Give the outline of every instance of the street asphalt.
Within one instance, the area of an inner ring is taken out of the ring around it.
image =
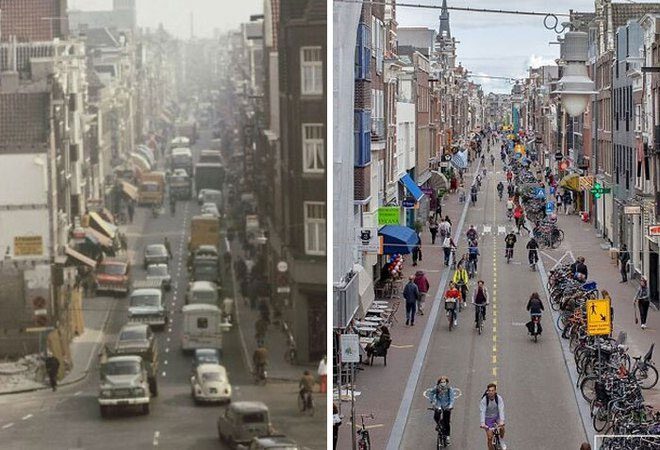
[[[183,354],[180,347],[182,317],[180,310],[183,305],[188,279],[185,263],[190,217],[200,212],[196,201],[179,202],[174,216],[167,210],[157,218],[152,217],[149,208],[137,209],[135,223],[145,222],[144,229],[139,230],[129,255],[133,264],[132,280],[143,279],[142,256],[144,247],[149,244],[162,242],[165,236],[170,240],[174,256],[171,268],[173,284],[171,293],[166,294],[171,320],[169,325],[157,334],[160,358],[159,379],[159,396],[152,400],[151,414],[144,416],[134,413],[117,412],[108,419],[101,419],[97,400],[99,372],[97,358],[93,360],[88,376],[81,382],[62,387],[55,392],[42,391],[0,396],[0,448],[10,450],[55,449],[140,449],[156,447],[170,449],[208,449],[227,448],[218,441],[216,421],[224,406],[194,406],[190,391],[191,356]],[[319,420],[325,411],[325,402],[320,395],[315,396],[319,413],[315,417],[301,416],[296,403],[297,383],[287,382],[274,382],[264,386],[255,386],[252,377],[246,368],[238,328],[234,327],[224,337],[224,363],[234,389],[233,400],[261,400],[269,406],[273,425],[277,431],[294,439],[305,449],[325,449],[325,420]],[[112,342],[127,317],[127,299],[116,298],[118,305],[111,313],[104,342]],[[194,149],[210,148],[210,133],[205,131]]]

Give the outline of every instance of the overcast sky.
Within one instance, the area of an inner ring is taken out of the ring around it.
[[[559,46],[548,43],[556,40],[557,33],[544,27],[542,16],[507,15],[500,14],[465,12],[449,10],[451,35],[461,42],[457,46],[457,61],[476,74],[515,77],[520,77],[526,74],[529,66],[537,67],[541,65],[552,64],[559,55]],[[594,12],[594,0],[509,0],[505,2],[489,0],[447,0],[448,6],[560,13],[568,13],[570,9],[585,12]],[[411,26],[421,26],[438,29],[440,10],[415,8],[397,6],[397,20],[400,27]],[[481,83],[485,92],[510,92],[511,86],[507,81],[474,78],[475,81]],[[401,3],[441,5],[443,0],[422,0],[410,1],[406,0]],[[560,22],[568,19],[559,17]]]
[[[190,37],[190,13],[193,13],[194,32],[196,37],[213,37],[213,28],[218,28],[223,31],[238,28],[240,23],[249,21],[250,15],[263,13],[263,0],[137,0],[138,26],[156,28],[161,21],[166,29],[179,37],[186,38]],[[112,10],[112,0],[68,0],[69,9],[96,10]]]

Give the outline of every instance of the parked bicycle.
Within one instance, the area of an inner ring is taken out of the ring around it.
[[[364,423],[364,418],[366,417],[371,419],[375,419],[373,413],[367,415],[360,415],[361,421],[361,426],[359,430],[358,428],[357,435],[357,445],[359,450],[371,450],[370,437],[369,432]]]

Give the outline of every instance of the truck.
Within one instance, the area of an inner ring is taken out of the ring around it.
[[[200,348],[212,348],[222,350],[222,333],[223,329],[222,320],[222,314],[220,310],[217,306],[203,303],[197,304],[190,304],[183,306],[182,310],[183,314],[183,324],[182,351],[188,351]]]
[[[162,205],[164,200],[165,190],[165,173],[158,171],[154,171],[143,174],[141,177],[138,188],[138,201],[139,205],[148,205],[146,206]]]
[[[191,220],[191,227],[189,245],[189,252],[194,253],[200,245],[211,245],[219,249],[220,239],[220,222],[219,218],[207,215],[203,216],[194,216]]]
[[[187,200],[191,198],[192,194],[192,178],[182,169],[176,169],[170,177],[169,182],[170,191],[170,195],[177,199],[182,200]]]
[[[195,176],[195,185],[196,193],[198,196],[201,189],[212,189],[221,191],[223,186],[225,173],[223,165],[219,163],[201,163],[201,162],[196,165]]]
[[[163,329],[169,321],[169,313],[164,301],[164,297],[160,280],[140,280],[133,283],[133,290],[130,295],[129,299],[128,318],[129,322],[146,324],[153,328],[158,328]]]
[[[193,173],[193,160],[192,151],[188,148],[176,148],[171,151],[170,160],[170,167],[173,173],[177,169],[184,169],[190,177]]]
[[[201,150],[198,161],[198,163],[217,163],[222,164],[222,158],[220,150],[216,150],[204,149],[206,150]]]

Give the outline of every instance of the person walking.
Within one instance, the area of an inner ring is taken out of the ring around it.
[[[648,282],[645,277],[640,277],[640,286],[635,296],[634,301],[637,305],[640,315],[641,328],[646,330],[647,326],[646,324],[648,312],[650,304]]]
[[[435,244],[436,237],[438,233],[439,229],[439,225],[436,219],[432,214],[429,218],[429,231],[431,235],[431,245]]]
[[[627,277],[628,269],[628,263],[630,260],[630,254],[627,248],[626,244],[622,244],[621,251],[619,252],[618,259],[621,276],[622,278],[621,283],[624,283],[628,281]]]
[[[337,446],[339,428],[342,424],[342,417],[339,413],[338,407],[337,407],[336,403],[333,403],[333,450],[336,450]]]
[[[415,277],[412,275],[409,277],[409,281],[404,288],[403,292],[403,296],[405,300],[406,304],[406,325],[413,326],[415,317],[416,307],[418,300],[420,296],[419,290],[417,286],[414,282]]]
[[[423,305],[428,292],[430,287],[430,283],[422,270],[416,272],[414,282],[418,288],[419,294],[419,298],[417,304],[417,311],[420,315],[424,315],[423,309]]]
[[[127,206],[129,219],[129,223],[133,223],[134,214],[135,210],[134,202],[131,200],[130,199]]]
[[[442,217],[442,204],[441,199],[443,198],[439,196],[438,195],[436,204],[437,203],[435,211],[435,216],[436,222],[439,217]]]
[[[49,379],[49,383],[53,391],[56,391],[57,387],[57,377],[59,369],[60,364],[58,358],[51,354],[49,354],[45,360],[45,366],[47,374]]]
[[[421,254],[421,243],[419,238],[418,236],[418,241],[415,245],[412,250],[412,259],[413,263],[412,266],[417,266],[417,262],[420,258]]]
[[[456,249],[457,247],[453,240],[450,236],[445,236],[447,237],[444,237],[442,245],[444,254],[444,262],[445,266],[449,266],[452,249]]]
[[[572,195],[570,191],[569,190],[565,190],[563,196],[563,200],[564,214],[567,215],[570,213],[571,203],[572,205]]]

